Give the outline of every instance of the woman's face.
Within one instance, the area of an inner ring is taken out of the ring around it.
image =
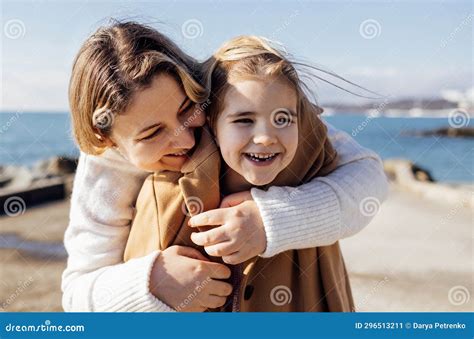
[[[159,74],[154,79],[150,86],[143,90],[137,92],[133,97],[126,111],[115,116],[110,139],[116,145],[118,149],[132,164],[141,169],[152,172],[164,170],[179,171],[188,158],[187,154],[195,145],[194,129],[202,126],[205,122],[205,113],[196,106],[186,95],[175,79],[167,74]]]
[[[280,172],[290,164],[294,157],[298,143],[297,104],[297,95],[295,90],[285,81],[275,79],[267,81],[257,80],[234,80],[229,82],[230,87],[224,98],[224,108],[216,122],[216,134],[221,153],[226,164],[249,183],[259,186],[271,183]]]

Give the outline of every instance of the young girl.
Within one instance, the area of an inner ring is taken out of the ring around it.
[[[69,311],[172,311],[188,300],[183,310],[198,311],[222,305],[232,289],[221,280],[229,277],[231,271],[224,265],[211,262],[198,251],[188,246],[172,246],[124,263],[123,257],[138,194],[145,178],[150,172],[166,170],[179,172],[187,159],[184,155],[195,150],[195,135],[201,134],[205,118],[201,110],[194,110],[194,103],[204,103],[209,93],[200,83],[201,66],[164,36],[152,28],[132,22],[124,22],[101,28],[84,43],[75,60],[69,91],[74,134],[81,151],[71,202],[70,223],[65,235],[65,244],[69,257],[62,283],[64,310]],[[236,263],[255,256],[270,257],[289,249],[306,248],[330,244],[340,239],[354,234],[367,225],[371,218],[359,212],[359,204],[368,196],[384,201],[387,186],[380,160],[374,153],[361,147],[346,134],[329,128],[330,138],[339,156],[338,167],[326,177],[317,178],[296,188],[286,187],[270,187],[267,191],[254,188],[244,198],[234,195],[226,198],[235,206],[206,212],[209,222],[220,222],[239,234],[257,234],[228,261]],[[197,298],[186,299],[196,288],[195,281],[205,281]],[[289,219],[299,226],[297,232],[285,222]],[[253,246],[252,240],[259,238],[260,246]]]
[[[198,201],[206,208],[218,208],[220,199],[219,192],[230,194],[256,187],[265,189],[272,185],[299,185],[317,176],[328,175],[337,165],[336,153],[327,138],[326,128],[317,115],[320,111],[312,104],[303,91],[303,85],[292,64],[283,54],[262,38],[246,36],[228,41],[208,63],[212,103],[208,114],[209,124],[223,160],[222,164],[211,135],[205,131],[195,152],[181,170],[182,174],[163,172],[153,174],[146,181],[139,195],[136,215],[125,252],[125,259],[142,256],[157,249],[163,250],[172,245],[205,245],[206,236],[213,246],[205,249],[210,255],[219,256],[219,250],[231,247],[231,251],[238,251],[236,235],[222,230],[224,226],[205,232],[209,235],[192,233],[188,226],[189,212],[197,214],[193,206]],[[255,258],[234,268],[232,309],[238,311],[352,311],[354,306],[348,278],[338,243],[324,247],[285,251],[269,259]],[[284,292],[284,300],[278,300],[278,294]],[[288,224],[299,227],[289,219]]]

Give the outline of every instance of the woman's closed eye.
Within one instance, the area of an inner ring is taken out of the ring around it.
[[[139,141],[143,141],[150,140],[159,135],[162,129],[163,128],[158,128],[156,129],[150,134],[146,136],[139,139]]]
[[[196,105],[196,103],[195,103],[188,98],[187,102],[186,103],[183,108],[182,107],[178,114],[181,115],[186,115],[186,114],[191,112],[192,111],[191,108],[194,108]]]

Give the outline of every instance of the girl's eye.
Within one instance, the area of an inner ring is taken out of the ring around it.
[[[252,120],[252,119],[247,118],[243,118],[241,119],[235,120],[234,123],[239,123],[246,124],[254,122]]]
[[[140,139],[140,141],[149,140],[155,137],[161,132],[161,128],[156,129],[152,134],[151,134],[145,137]]]

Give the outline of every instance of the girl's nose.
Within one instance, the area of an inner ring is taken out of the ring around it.
[[[272,132],[270,127],[266,127],[259,130],[256,130],[255,133],[253,140],[255,144],[261,144],[265,146],[269,146],[277,142],[276,138]]]

